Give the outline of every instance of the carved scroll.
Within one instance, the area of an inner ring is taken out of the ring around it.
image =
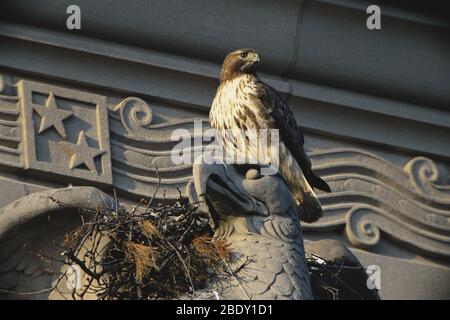
[[[195,125],[201,122],[203,129],[208,128],[206,117],[172,117],[168,120],[161,116],[143,99],[132,96],[111,104],[109,97],[93,93],[30,81],[20,80],[17,86],[4,75],[0,80],[0,166],[8,171],[24,170],[28,174],[44,181],[56,179],[65,183],[74,181],[78,183],[91,184],[101,183],[116,189],[120,196],[127,198],[151,197],[159,185],[157,198],[178,199],[180,190],[186,196],[184,191],[192,176],[192,166],[188,164],[176,164],[172,162],[171,151],[178,142],[171,138],[174,129],[186,129],[193,139],[199,138],[194,134]],[[423,157],[411,158],[402,168],[370,152],[351,148],[322,149],[309,153],[315,171],[329,183],[333,192],[329,194],[318,194],[324,210],[324,218],[313,224],[303,224],[304,231],[343,229],[351,243],[358,247],[373,248],[385,235],[418,250],[441,258],[450,256],[450,185],[447,172],[430,159]],[[200,151],[204,146],[193,144],[189,152]]]
[[[432,160],[421,157],[411,159],[402,169],[373,154],[358,149],[332,149],[311,153],[313,164],[317,171],[323,175],[334,191],[330,194],[323,194],[319,195],[324,211],[324,217],[316,223],[303,225],[305,230],[322,230],[340,228],[345,226],[346,233],[351,243],[357,246],[366,248],[375,246],[379,242],[381,235],[381,231],[395,239],[414,247],[421,251],[438,256],[450,257],[450,205],[447,193],[448,185],[436,184],[437,180],[447,182],[447,174],[438,170],[437,166]]]

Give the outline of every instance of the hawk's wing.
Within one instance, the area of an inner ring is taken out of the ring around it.
[[[276,90],[265,84],[259,81],[257,84],[257,94],[260,101],[268,114],[274,119],[283,141],[300,166],[307,180],[311,186],[315,187],[327,192],[331,191],[327,183],[319,177],[315,175],[311,169],[311,162],[304,149],[304,138],[299,128],[295,118],[292,112],[281,96]]]

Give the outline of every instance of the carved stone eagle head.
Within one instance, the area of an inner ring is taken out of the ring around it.
[[[217,226],[220,219],[231,216],[255,216],[266,217],[272,214],[284,214],[292,209],[295,213],[292,200],[288,188],[280,176],[276,175],[265,176],[260,174],[260,168],[256,166],[242,165],[241,166],[217,163],[208,165],[200,164],[193,165],[193,178],[187,188],[187,192],[191,201],[199,204],[199,210],[209,214],[213,229]]]

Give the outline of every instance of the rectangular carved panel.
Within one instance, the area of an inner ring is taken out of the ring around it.
[[[19,96],[21,96],[22,148],[22,161],[25,168],[35,171],[53,174],[64,177],[69,177],[105,184],[112,184],[112,177],[109,138],[108,115],[105,96],[103,96],[30,81],[21,80],[19,84]]]

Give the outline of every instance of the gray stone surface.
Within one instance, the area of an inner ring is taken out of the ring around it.
[[[21,122],[22,160],[26,169],[60,176],[86,180],[96,183],[112,184],[108,119],[105,97],[28,81],[20,81],[18,85],[18,90],[21,97]]]
[[[305,131],[306,143],[314,168],[332,187],[333,193],[319,196],[324,209],[324,218],[316,224],[302,226],[305,237],[314,240],[330,237],[344,241],[357,252],[386,266],[382,276],[389,279],[381,293],[383,298],[448,297],[448,281],[444,281],[449,269],[450,226],[450,139],[449,83],[450,73],[449,21],[444,12],[440,16],[408,9],[407,2],[397,8],[382,4],[382,31],[370,32],[365,28],[365,1],[340,0],[282,1],[221,1],[170,3],[166,1],[136,2],[125,6],[119,1],[107,0],[108,6],[90,1],[31,1],[5,1],[0,1],[0,173],[1,207],[34,192],[73,185],[94,185],[109,193],[114,188],[124,202],[152,196],[158,183],[156,165],[162,182],[157,198],[175,199],[192,177],[191,165],[174,165],[170,160],[170,131],[175,128],[193,129],[194,119],[205,119],[218,82],[219,64],[227,52],[238,47],[255,47],[262,55],[263,78],[283,94]],[[73,114],[62,121],[64,131],[43,121],[34,105],[44,106],[52,91],[57,107]],[[82,11],[82,31],[65,30],[67,4],[80,4]],[[420,269],[420,282],[413,282],[397,274],[394,265],[410,275]],[[95,165],[86,158],[80,159],[75,153],[84,145],[83,134]]]
[[[434,263],[400,259],[395,257],[388,257],[381,254],[375,254],[355,248],[353,251],[358,258],[366,267],[370,265],[379,265],[381,272],[380,295],[382,299],[421,299],[430,300],[432,299],[445,300],[450,300],[450,271],[448,267],[444,267],[438,263]]]
[[[21,198],[0,209],[0,299],[10,298],[15,299],[55,299],[70,298],[71,289],[67,286],[65,276],[56,288],[53,284],[61,277],[66,269],[59,261],[61,252],[54,242],[62,242],[65,234],[80,225],[80,208],[115,208],[115,202],[110,197],[93,187],[69,187],[69,188],[45,190]],[[88,213],[83,213],[83,218],[87,220],[90,218]]]

